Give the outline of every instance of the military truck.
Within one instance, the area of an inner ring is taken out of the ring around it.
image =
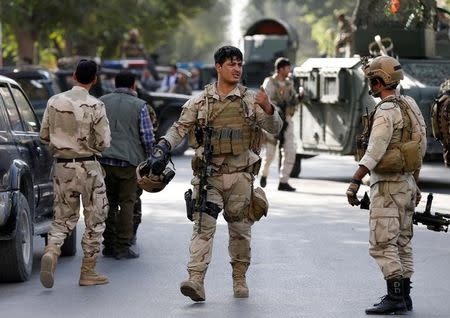
[[[275,60],[279,57],[283,56],[289,58],[292,64],[295,64],[296,55],[298,47],[298,35],[294,28],[285,22],[280,20],[266,18],[257,21],[248,27],[241,41],[241,48],[244,54],[243,81],[246,86],[253,88],[259,87],[263,82],[265,77],[273,70]]]
[[[435,21],[437,9],[434,1],[405,0],[401,2],[400,11],[395,14],[385,14],[385,1],[374,1],[359,1],[354,14],[355,31],[353,33],[353,53],[360,56],[377,55],[385,48],[388,54],[397,57],[402,65],[405,77],[400,86],[400,92],[415,98],[426,120],[428,138],[427,155],[434,155],[442,153],[442,146],[432,138],[430,116],[430,110],[440,84],[450,73],[450,55],[440,55],[450,47],[450,41],[441,43],[437,51]],[[329,154],[350,155],[355,154],[356,137],[362,130],[361,115],[373,110],[377,100],[368,95],[369,85],[363,74],[359,57],[351,58],[309,58],[301,66],[293,68],[294,80],[297,87],[302,87],[305,93],[304,100],[295,116],[297,144],[298,162],[305,155]],[[379,35],[382,39],[374,43],[375,35]]]

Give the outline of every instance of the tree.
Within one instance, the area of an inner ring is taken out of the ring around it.
[[[157,47],[166,41],[167,37],[180,22],[182,16],[189,17],[199,13],[213,4],[215,0],[187,0],[180,2],[176,0],[111,0],[107,1],[95,0],[66,0],[62,2],[58,0],[12,0],[0,2],[0,19],[14,35],[17,42],[19,61],[28,61],[37,62],[38,45],[42,48],[52,48],[58,55],[96,55],[100,52],[109,57],[118,55],[118,48],[125,32],[134,27],[139,27],[142,35],[144,44],[150,49]]]

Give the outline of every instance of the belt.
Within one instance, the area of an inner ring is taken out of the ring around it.
[[[56,158],[56,162],[59,163],[79,162],[88,161],[95,161],[97,160],[96,156],[92,156],[88,157],[82,157],[69,159],[65,158]]]

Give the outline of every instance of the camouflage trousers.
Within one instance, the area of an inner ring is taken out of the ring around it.
[[[79,218],[80,202],[80,194],[82,199],[85,224],[86,228],[81,243],[85,256],[90,257],[96,254],[100,251],[100,247],[102,240],[102,234],[105,229],[105,221],[107,217],[109,207],[106,194],[103,172],[99,162],[95,161],[83,161],[85,162],[56,163],[54,167],[53,183],[54,189],[54,219],[49,234],[48,244],[56,246],[59,251],[66,237],[71,233],[76,226]]]
[[[407,181],[385,181],[379,182],[371,186],[370,225],[370,244],[369,253],[377,262],[385,278],[386,279],[397,278],[401,277],[410,278],[414,272],[413,265],[412,245],[411,240],[413,236],[413,225],[412,220],[415,206],[416,186],[415,182],[412,176]]]
[[[253,176],[248,173],[233,173],[208,178],[208,182],[209,188],[207,194],[207,201],[216,205],[218,210],[224,210],[224,217],[228,222],[229,241],[228,250],[232,262],[241,262],[250,263],[251,257],[251,226],[255,223],[247,218],[247,213],[250,203],[251,191]],[[214,235],[216,230],[217,219],[205,213],[202,214],[201,227],[200,233],[198,233],[199,225],[199,212],[193,214],[194,220],[193,232],[190,245],[190,260],[188,264],[188,270],[205,271],[211,261]],[[192,181],[194,187],[193,198],[197,198],[199,180],[195,177]]]
[[[294,123],[291,116],[286,116],[287,127],[284,133],[284,142],[281,146],[281,156],[280,179],[280,183],[287,183],[289,179],[292,170],[295,163],[296,153],[296,145],[294,135]],[[261,174],[266,177],[268,176],[271,163],[272,163],[276,155],[277,147],[277,141],[273,135],[266,134],[265,153],[262,159],[262,170]]]

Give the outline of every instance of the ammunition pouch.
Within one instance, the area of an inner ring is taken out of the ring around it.
[[[383,174],[386,173],[398,173],[413,172],[421,168],[422,162],[422,154],[420,145],[420,141],[413,140],[405,143],[390,145],[385,153],[377,165],[373,170],[377,173]]]
[[[250,206],[248,210],[248,219],[252,221],[259,221],[262,217],[263,216],[267,216],[268,209],[269,205],[265,193],[263,189],[259,187],[256,187],[258,188],[252,190],[252,194],[250,202]]]

